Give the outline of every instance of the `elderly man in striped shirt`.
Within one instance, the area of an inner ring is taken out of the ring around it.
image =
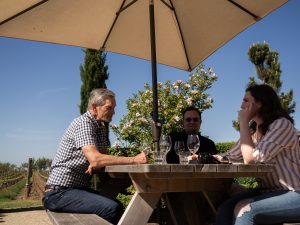
[[[134,157],[121,157],[106,154],[109,146],[109,142],[107,129],[104,123],[111,121],[114,114],[115,104],[115,95],[111,90],[99,88],[92,91],[89,98],[88,107],[87,112],[74,120],[67,129],[61,140],[59,147],[51,166],[49,177],[46,184],[43,202],[45,208],[54,211],[76,213],[88,213],[95,214],[116,225],[121,215],[121,205],[114,200],[99,194],[89,188],[92,171],[100,169],[108,165],[125,164],[132,164],[147,163],[147,155],[143,152]]]

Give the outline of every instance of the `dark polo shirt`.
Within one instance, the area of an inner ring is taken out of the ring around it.
[[[167,153],[166,160],[167,158],[167,163],[173,163],[178,164],[179,162],[179,157],[176,153],[174,149],[174,145],[176,141],[184,141],[186,151],[189,151],[187,145],[187,140],[188,136],[184,131],[182,132],[171,132],[170,134],[172,141],[172,145],[171,150]],[[200,133],[198,133],[199,138],[200,142],[200,146],[196,154],[202,153],[217,154],[217,152],[215,144],[213,141],[205,137],[200,135]]]

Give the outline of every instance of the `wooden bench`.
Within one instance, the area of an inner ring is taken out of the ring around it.
[[[285,223],[282,225],[300,225],[300,223]]]
[[[54,212],[47,210],[47,213],[51,221],[54,225],[112,225],[112,224],[96,215],[97,214],[86,214],[68,213],[64,213]]]
[[[112,224],[105,220],[94,214],[84,214],[68,213],[64,213],[54,212],[47,210],[47,213],[51,221],[54,225],[112,225]],[[147,223],[147,225],[160,225],[157,223]]]

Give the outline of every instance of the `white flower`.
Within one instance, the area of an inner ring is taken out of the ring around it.
[[[173,85],[174,89],[179,89],[179,87],[175,82]]]
[[[111,128],[114,129],[118,128],[117,127],[117,125],[115,124],[111,124]]]
[[[211,78],[217,78],[217,75],[214,73],[212,73],[211,76]]]
[[[116,141],[115,143],[114,141],[114,145],[113,143],[112,147],[117,148],[121,147],[121,146],[120,142]]]
[[[132,125],[130,123],[126,123],[123,127],[123,129],[126,129],[130,127]]]
[[[192,90],[191,93],[194,94],[198,94],[200,92],[197,90]]]
[[[177,123],[178,122],[180,121],[180,117],[179,116],[175,116],[174,119]]]
[[[138,117],[142,115],[140,113],[136,113],[136,117]]]
[[[183,82],[182,80],[177,80],[177,82],[176,80],[174,84],[173,82],[173,87],[176,89],[178,89]]]
[[[138,120],[143,123],[145,124],[149,124],[148,123],[147,119],[143,118],[139,118]]]
[[[207,101],[210,105],[212,102],[212,98],[211,97],[207,97]]]
[[[186,84],[183,86],[187,89],[189,89],[191,87],[190,84]]]
[[[188,98],[187,101],[187,102],[190,107],[193,103],[193,99],[192,98]]]

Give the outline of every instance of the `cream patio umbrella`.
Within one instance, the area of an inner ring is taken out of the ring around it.
[[[152,61],[153,112],[154,141],[158,142],[159,136],[157,85],[157,79],[156,64],[158,63],[190,71],[215,51],[239,33],[288,1],[289,0],[0,0],[0,36],[52,43],[76,46],[114,52]]]

